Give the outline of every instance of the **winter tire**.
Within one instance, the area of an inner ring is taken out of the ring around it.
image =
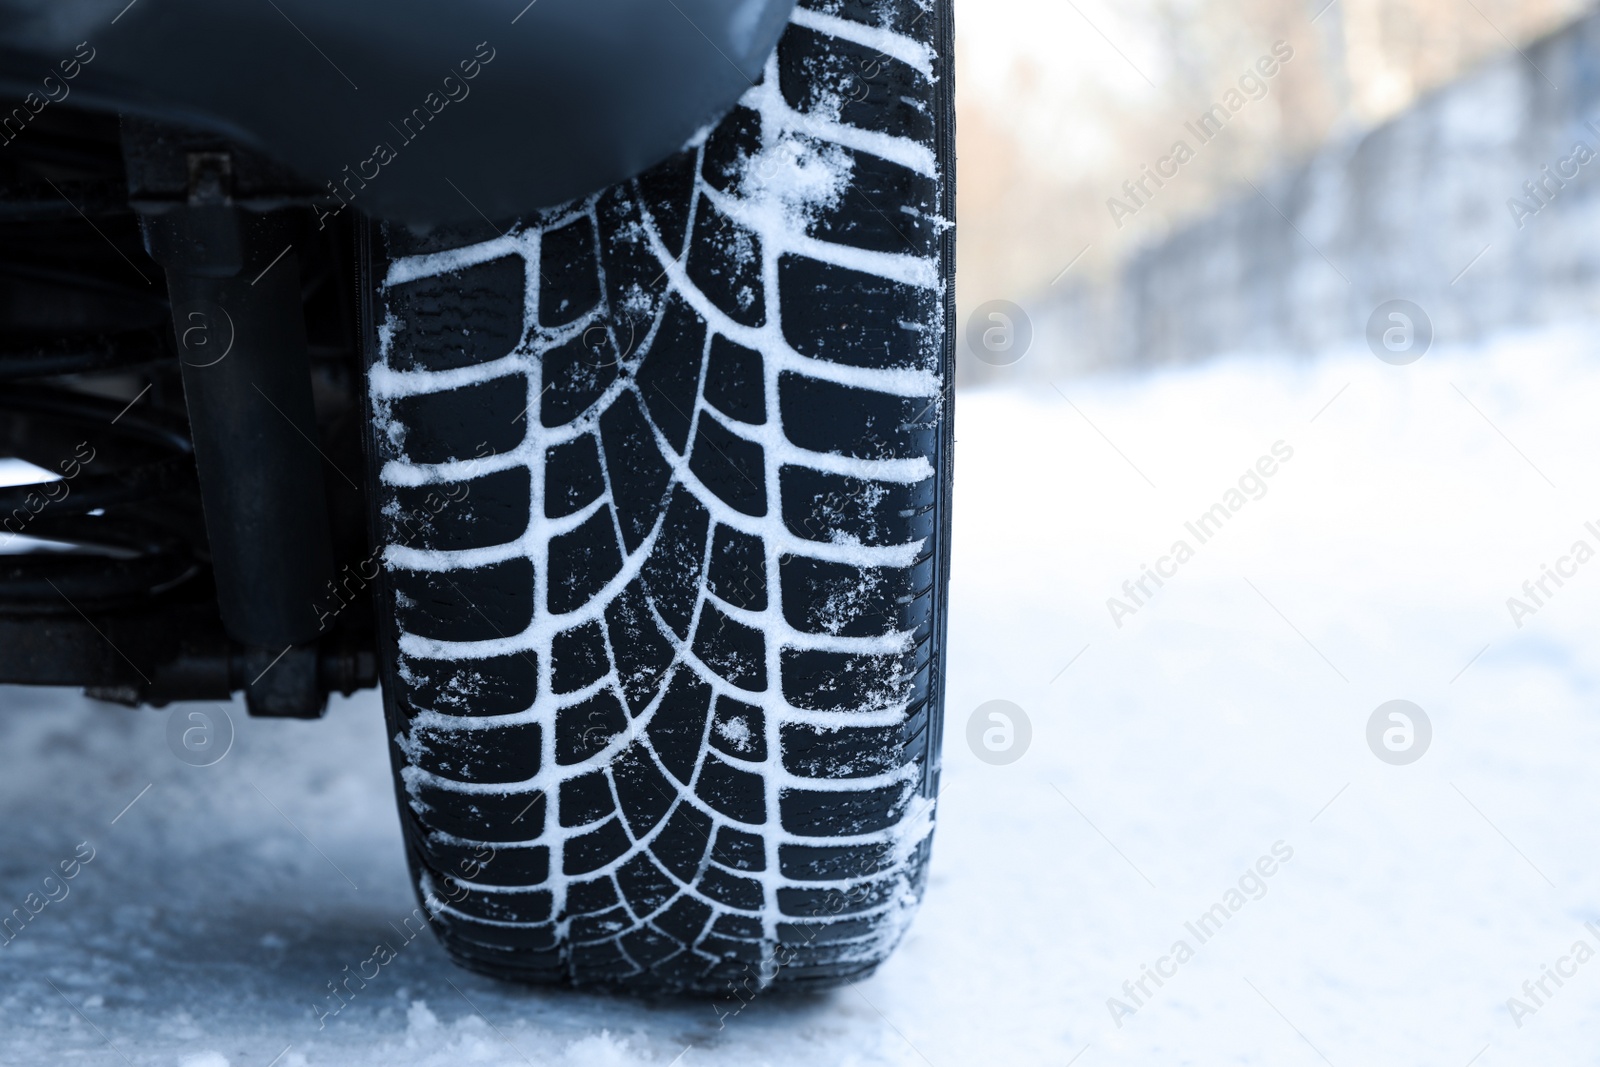
[[[870,974],[899,940],[922,893],[930,847],[941,728],[950,492],[954,161],[950,0],[803,0],[764,73],[733,112],[675,157],[637,178],[505,230],[373,228],[365,246],[374,287],[366,310],[383,683],[402,820],[417,891],[445,948],[464,966],[506,979],[704,993],[837,983]]]

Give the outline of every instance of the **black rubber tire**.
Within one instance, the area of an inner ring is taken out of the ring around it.
[[[368,342],[384,691],[404,832],[419,893],[445,948],[462,965],[500,978],[701,993],[832,984],[869,974],[897,943],[923,891],[937,784],[948,556],[953,346],[953,119],[950,2],[801,2],[762,81],[702,142],[636,179],[499,233],[373,229]]]

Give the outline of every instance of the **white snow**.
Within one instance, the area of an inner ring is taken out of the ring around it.
[[[793,23],[873,49],[880,55],[895,59],[912,67],[927,77],[933,78],[933,65],[936,57],[932,47],[898,33],[805,8],[796,8],[790,17]]]
[[[749,723],[745,718],[736,716],[718,723],[715,727],[718,734],[725,740],[742,750],[750,747],[753,736]]]
[[[867,983],[814,998],[653,1003],[505,986],[453,969],[429,937],[416,938],[319,1031],[312,1009],[412,912],[375,694],[338,701],[322,723],[252,721],[230,705],[238,735],[230,755],[209,769],[182,765],[165,746],[166,711],[130,711],[44,690],[0,689],[1,916],[17,906],[84,840],[96,850],[65,898],[47,906],[0,953],[0,1063],[276,1066],[842,1064],[1123,1064],[1337,1064],[1543,1065],[1593,1062],[1600,1020],[1600,969],[1585,963],[1517,1026],[1505,1003],[1565,956],[1600,915],[1600,626],[1600,569],[1581,567],[1517,628],[1505,603],[1600,522],[1600,330],[1509,337],[1484,350],[1439,346],[1412,367],[1388,367],[1363,350],[1311,360],[1235,361],[1137,378],[1058,382],[1081,415],[1050,388],[960,396],[946,762],[928,897],[897,954]],[[1281,438],[1295,457],[1118,630],[1104,605]],[[1432,748],[1412,766],[1386,766],[1365,747],[1367,716],[1394,697],[1421,704],[1434,724]],[[1008,767],[983,764],[965,746],[967,716],[991,698],[1015,701],[1032,719],[1032,748]],[[1204,945],[1185,930],[1281,840],[1293,854]],[[1182,938],[1195,952],[1117,1028],[1106,1005]]]

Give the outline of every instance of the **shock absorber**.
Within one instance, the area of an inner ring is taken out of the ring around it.
[[[253,209],[233,196],[233,155],[226,151],[186,150],[183,155],[187,180],[183,199],[136,199],[147,250],[165,271],[221,615],[226,630],[274,673],[270,684],[252,696],[278,714],[315,714],[324,702],[317,683],[318,605],[335,573],[313,399],[295,235],[304,209],[271,204]]]

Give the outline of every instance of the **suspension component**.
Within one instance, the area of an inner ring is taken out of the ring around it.
[[[305,239],[309,197],[269,163],[216,139],[136,121],[111,121],[52,108],[0,162],[0,457],[25,460],[49,479],[18,485],[15,469],[0,477],[0,683],[83,686],[91,696],[131,704],[226,698],[242,689],[251,714],[309,717],[322,713],[328,695],[377,684],[370,602],[359,598],[330,619],[324,609],[335,563],[367,556],[360,486],[325,483],[321,463],[359,470],[359,396],[350,259],[328,232]]]
[[[230,154],[190,151],[188,196],[183,202],[145,201],[138,204],[147,250],[165,268],[222,620],[230,635],[249,646],[278,649],[312,640],[318,632],[315,604],[334,575],[321,457],[318,452],[298,260],[292,248],[293,208],[261,214],[233,202]]]

